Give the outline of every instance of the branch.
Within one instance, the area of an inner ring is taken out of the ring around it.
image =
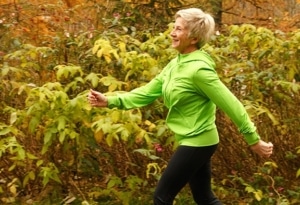
[[[237,1],[234,1],[231,6],[230,6],[221,10],[225,11],[223,12],[233,9],[236,5]]]
[[[243,0],[251,4],[257,8],[263,9],[263,8],[259,6],[256,2],[256,1],[253,2],[249,0]]]
[[[258,17],[260,18],[254,17],[250,17],[243,15],[241,15],[241,14],[228,11],[223,11],[221,12],[225,13],[237,16],[243,18],[252,20],[256,20],[265,21],[269,20],[269,17],[265,18]]]
[[[292,27],[296,26],[299,22],[300,23],[299,15],[300,16],[298,13],[297,15],[293,16],[294,21],[291,22],[289,26]]]
[[[18,8],[16,0],[14,0],[13,3],[14,7],[16,11],[16,18],[17,22],[20,22],[20,17],[19,8]]]

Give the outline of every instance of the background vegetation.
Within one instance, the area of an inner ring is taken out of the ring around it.
[[[144,205],[151,204],[153,189],[176,145],[164,121],[167,111],[160,100],[144,108],[127,111],[91,108],[85,100],[90,87],[109,94],[127,91],[146,83],[158,73],[177,53],[170,48],[169,35],[173,13],[184,6],[195,6],[210,10],[216,16],[219,31],[205,48],[215,59],[219,76],[244,104],[255,122],[261,137],[275,145],[274,155],[269,159],[262,159],[252,153],[232,123],[222,112],[218,112],[217,122],[221,137],[221,143],[213,159],[213,190],[225,204],[277,204],[300,204],[300,189],[299,185],[300,167],[299,161],[300,145],[300,116],[299,81],[300,33],[298,29],[297,6],[291,11],[292,0],[281,3],[283,11],[273,12],[271,17],[263,18],[258,15],[273,11],[274,4],[258,1],[245,1],[244,6],[249,9],[256,8],[257,14],[249,17],[250,11],[239,9],[243,1],[149,1],[68,1],[46,2],[33,1],[1,1],[0,14],[0,62],[1,68],[0,99],[0,199],[2,204],[71,204]],[[176,199],[176,204],[193,205],[189,190],[183,190]]]

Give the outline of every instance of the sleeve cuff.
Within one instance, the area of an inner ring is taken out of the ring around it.
[[[118,96],[105,96],[107,97],[108,107],[108,108],[112,109],[110,108],[119,107],[120,105],[120,101]]]
[[[248,133],[244,134],[245,139],[248,145],[252,145],[257,143],[260,139],[260,137],[257,132],[252,132],[254,133]]]

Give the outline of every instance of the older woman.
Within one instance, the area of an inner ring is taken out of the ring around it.
[[[126,93],[114,96],[106,96],[99,92],[91,90],[88,96],[88,100],[92,106],[126,109],[130,109],[148,105],[162,95],[165,105],[169,110],[166,122],[169,127],[175,134],[175,138],[178,142],[179,146],[170,160],[158,183],[154,196],[154,205],[172,205],[175,197],[186,184],[189,184],[195,201],[199,205],[218,205],[222,204],[215,196],[211,189],[211,158],[217,148],[219,141],[218,133],[215,122],[216,105],[225,112],[236,125],[248,144],[250,145],[252,150],[261,156],[268,157],[272,154],[273,147],[272,143],[267,143],[261,140],[243,105],[239,101],[220,80],[215,70],[215,64],[211,57],[200,48],[210,39],[214,32],[215,24],[213,17],[197,8],[182,9],[176,13],[174,28],[171,33],[172,41],[172,47],[178,51],[178,55],[163,69],[161,73],[144,86],[138,88]]]

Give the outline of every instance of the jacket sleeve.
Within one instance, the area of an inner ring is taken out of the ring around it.
[[[154,78],[148,83],[145,85],[135,89],[129,92],[122,93],[118,93],[117,92],[115,96],[107,96],[108,102],[108,108],[112,108],[116,107],[120,109],[128,109],[137,108],[148,105],[149,104],[162,95],[162,74],[160,74]]]
[[[193,82],[198,92],[200,92],[205,95],[213,102],[223,111],[225,112],[238,128],[239,132],[245,137],[246,142],[250,145],[252,145],[258,142],[260,138],[257,132],[256,133],[256,128],[254,124],[251,120],[246,110],[242,104],[226,86],[222,83],[217,74],[215,70],[211,68],[202,68],[198,69],[194,76]]]

